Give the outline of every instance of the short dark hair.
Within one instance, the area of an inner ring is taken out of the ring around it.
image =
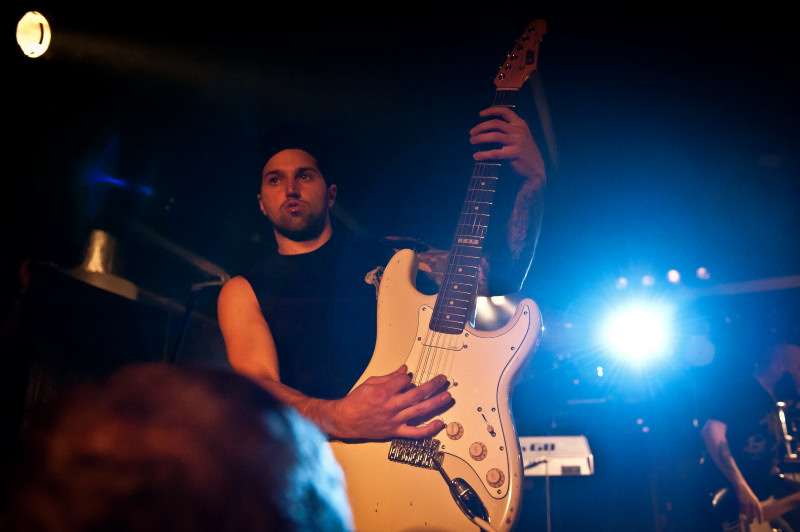
[[[335,183],[335,177],[338,172],[334,166],[336,159],[336,151],[329,143],[324,135],[316,129],[295,124],[272,124],[274,125],[262,133],[263,144],[266,148],[263,152],[267,154],[267,159],[273,155],[285,149],[300,149],[312,155],[317,162],[317,166],[324,178],[327,187]]]
[[[185,368],[156,363],[122,369],[107,382],[83,386],[55,402],[25,433],[22,454],[0,525],[3,529],[72,532],[88,530],[157,531],[346,530],[351,524],[341,473],[320,430],[248,378],[223,369]]]

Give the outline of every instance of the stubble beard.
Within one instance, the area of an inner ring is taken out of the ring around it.
[[[320,236],[325,229],[328,215],[328,209],[323,209],[318,212],[311,213],[307,216],[295,218],[290,216],[287,220],[280,216],[277,220],[272,220],[274,230],[283,237],[296,242],[303,242],[312,240]]]

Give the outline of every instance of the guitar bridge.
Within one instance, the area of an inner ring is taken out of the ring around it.
[[[392,441],[388,456],[389,460],[423,468],[431,469],[435,468],[434,460],[441,460],[444,453],[438,451],[440,445],[440,441],[436,439],[431,439],[417,440],[397,438]]]

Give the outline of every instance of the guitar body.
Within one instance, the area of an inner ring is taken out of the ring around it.
[[[523,300],[514,316],[504,328],[488,333],[467,327],[458,335],[433,332],[428,327],[436,296],[426,296],[416,290],[417,257],[411,250],[402,250],[395,255],[385,269],[378,296],[378,318],[376,347],[372,359],[356,386],[370,377],[389,374],[405,362],[417,382],[424,382],[439,374],[447,374],[455,404],[439,416],[448,426],[431,440],[436,447],[441,467],[450,479],[460,479],[471,487],[480,500],[492,527],[499,531],[511,529],[519,516],[523,476],[521,456],[510,408],[509,397],[514,381],[538,344],[542,327],[539,310],[532,300]],[[478,526],[460,509],[443,474],[435,467],[414,464],[412,459],[389,459],[395,441],[373,442],[335,442],[331,446],[345,473],[357,530],[477,530]]]
[[[416,290],[417,256],[409,250],[397,252],[385,269],[378,293],[377,336],[373,357],[355,387],[371,377],[387,375],[405,363],[417,386],[441,374],[447,375],[453,404],[438,414],[446,428],[434,437],[417,440],[398,438],[387,441],[333,441],[331,446],[344,471],[357,531],[453,531],[476,530],[507,531],[513,528],[520,514],[523,475],[521,455],[512,417],[509,398],[513,384],[538,343],[542,329],[540,312],[532,300],[524,299],[507,325],[493,332],[476,331],[468,325],[478,292],[481,258],[501,165],[496,161],[476,162],[437,296],[427,296]],[[497,75],[494,105],[511,107],[521,86],[536,67],[538,46],[547,25],[538,19],[527,27]]]
[[[725,522],[722,528],[723,532],[774,532],[775,530],[768,521],[766,521],[759,523],[742,519],[734,522]]]
[[[722,524],[721,528],[723,532],[773,532],[774,528],[770,525],[770,521],[775,519],[800,506],[800,492],[796,492],[778,499],[773,496],[761,501],[762,509],[765,518],[763,522],[751,521],[738,514],[738,502],[734,493],[726,487],[716,493],[712,504],[718,519]]]

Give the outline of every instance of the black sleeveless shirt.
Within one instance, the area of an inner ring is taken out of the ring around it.
[[[252,287],[273,337],[277,349],[281,382],[310,396],[325,399],[336,399],[346,396],[366,367],[375,348],[376,330],[376,291],[380,273],[391,257],[392,250],[375,242],[366,242],[344,235],[334,236],[320,248],[310,253],[298,255],[272,254],[244,275]]]

